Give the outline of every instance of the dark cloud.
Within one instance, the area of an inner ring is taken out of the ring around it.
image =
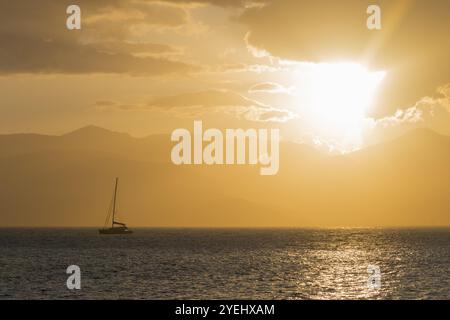
[[[265,105],[259,102],[247,98],[237,93],[229,91],[219,90],[209,90],[197,92],[186,93],[170,96],[161,97],[154,100],[149,103],[150,107],[167,108],[192,107],[204,107],[208,108],[222,106],[236,106],[247,107],[252,106],[265,107]]]
[[[126,40],[131,27],[136,23],[164,27],[176,27],[186,22],[186,12],[183,8],[152,1],[137,2],[120,0],[105,1],[101,0],[92,1],[82,0],[76,2],[82,8],[82,30],[66,30],[66,8],[73,2],[52,0],[32,1],[19,0],[15,1],[0,0],[0,40],[2,44],[0,48],[0,74],[29,73],[121,73],[140,75],[157,75],[169,73],[184,73],[198,70],[198,67],[179,61],[174,61],[160,54],[172,52],[173,48],[163,44],[153,43],[132,43]],[[147,56],[152,54],[159,54],[159,56]]]
[[[15,73],[68,73],[72,74],[95,73],[125,73],[135,75],[158,75],[170,73],[183,73],[196,71],[198,68],[187,64],[162,58],[146,57],[136,57],[127,53],[120,53],[112,54],[97,50],[89,46],[81,46],[64,43],[26,38],[19,39],[15,36],[7,48],[3,47],[0,50],[0,73],[8,74]]]
[[[93,44],[93,49],[98,51],[111,54],[119,54],[148,55],[163,55],[178,54],[179,50],[171,46],[163,44],[153,43],[135,43],[123,41],[104,41]]]
[[[380,97],[377,110],[389,114],[394,109],[411,105],[419,98],[433,91],[437,86],[447,83],[450,77],[450,65],[448,61],[450,46],[448,35],[450,28],[450,1],[446,0],[423,1],[417,0],[318,0],[314,1],[276,0],[264,7],[246,10],[240,20],[248,26],[250,33],[248,40],[251,45],[267,50],[273,55],[288,59],[317,62],[327,62],[347,60],[362,62],[374,70],[388,70],[387,75],[380,90]],[[382,12],[382,31],[371,31],[366,28],[367,7],[374,4],[380,5]]]
[[[156,108],[169,110],[172,109],[177,109],[199,107],[204,109],[208,109],[220,107],[246,107],[269,108],[269,107],[257,101],[250,99],[232,91],[222,90],[204,90],[206,91],[190,92],[173,95],[158,97],[147,103],[132,104],[109,100],[100,100],[95,102],[94,107],[99,110],[152,110]]]
[[[183,114],[183,108],[201,107],[203,113],[211,109],[220,111],[233,116],[251,121],[268,122],[285,122],[297,116],[289,110],[275,108],[254,100],[248,98],[232,91],[218,90],[209,90],[206,91],[187,93],[159,98],[149,103],[149,107],[154,107],[179,110]]]
[[[240,7],[244,8],[249,7],[263,5],[269,2],[271,0],[169,0],[170,2],[177,3],[193,3],[206,4],[218,6],[223,7]]]
[[[148,103],[124,103],[116,101],[106,100],[102,100],[96,101],[93,107],[99,111],[142,111],[159,109],[169,111],[179,116],[184,117],[201,116],[210,112],[219,112],[250,121],[269,122],[284,122],[297,117],[294,113],[288,110],[275,108],[264,104],[255,100],[250,99],[235,92],[223,90],[205,90],[207,91],[191,92],[168,96],[159,97]]]
[[[96,107],[111,107],[116,105],[117,103],[115,101],[109,100],[98,100],[100,101],[96,101],[95,104]]]

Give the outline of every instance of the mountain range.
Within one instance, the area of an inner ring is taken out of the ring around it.
[[[119,176],[118,216],[132,227],[146,226],[173,227],[367,227],[450,226],[450,138],[425,129],[415,129],[398,138],[345,155],[329,155],[302,144],[282,142],[280,148],[280,172],[274,176],[259,176],[259,166],[176,166],[170,162],[170,151],[173,145],[169,135],[154,135],[143,138],[135,138],[127,134],[114,132],[94,126],[88,126],[60,136],[29,134],[0,135],[0,226],[102,226],[111,200],[114,178]]]

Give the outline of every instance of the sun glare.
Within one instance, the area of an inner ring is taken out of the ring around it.
[[[370,72],[360,65],[352,63],[338,63],[334,64],[318,64],[311,75],[309,95],[310,113],[310,118],[313,126],[316,132],[325,139],[332,140],[335,147],[343,151],[350,151],[360,146],[361,142],[361,137],[368,111],[374,101],[376,89],[384,77],[385,72]]]

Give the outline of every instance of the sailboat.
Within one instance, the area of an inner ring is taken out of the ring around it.
[[[131,229],[130,231],[126,225],[126,224],[119,222],[115,220],[116,210],[116,203],[118,184],[118,178],[116,178],[115,183],[113,199],[111,227],[107,227],[108,223],[109,225],[109,219],[111,215],[111,210],[108,211],[108,214],[105,222],[105,226],[103,229],[99,229],[99,233],[102,234],[130,234],[132,233]]]

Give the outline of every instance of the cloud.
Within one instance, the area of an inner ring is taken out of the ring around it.
[[[110,110],[119,111],[153,111],[158,110],[172,113],[178,117],[196,117],[211,113],[215,113],[219,112],[250,121],[271,122],[284,122],[297,117],[294,113],[288,110],[276,108],[267,105],[234,92],[225,90],[208,90],[204,91],[184,93],[175,95],[158,97],[147,103],[125,103],[108,100],[100,100],[94,103],[94,108],[99,111],[106,111]]]
[[[75,46],[68,44],[42,41],[29,39],[22,41],[16,37],[12,40],[19,41],[9,45],[8,48],[0,51],[0,73],[6,74],[19,73],[62,73],[75,74],[98,73],[124,73],[134,75],[157,75],[173,73],[185,73],[199,71],[200,67],[176,61],[169,60],[164,58],[150,57],[136,57],[130,54],[122,53],[112,54],[96,50],[88,46]],[[4,36],[2,40],[6,40]]]
[[[273,82],[261,82],[263,83],[258,83],[249,88],[248,92],[251,93],[263,92],[270,93],[291,93],[292,89],[283,87],[283,86],[277,83]]]
[[[417,128],[428,128],[445,135],[450,135],[450,83],[438,88],[434,97],[427,96],[422,98],[411,107],[398,110],[392,115],[371,121],[370,129],[368,133],[369,143],[397,136],[404,133],[409,130]]]
[[[98,111],[104,112],[109,111],[130,111],[145,110],[146,106],[143,104],[139,104],[129,103],[125,104],[117,101],[109,100],[99,100],[94,103],[93,108]]]
[[[248,107],[252,106],[261,107],[269,107],[259,102],[248,98],[247,98],[235,92],[223,90],[206,90],[208,91],[203,91],[188,93],[184,93],[171,96],[160,97],[150,102],[148,105],[152,107],[163,108],[197,107],[209,108],[216,107],[238,106],[243,107]]]
[[[248,9],[241,17],[240,21],[249,27],[249,33],[247,37],[249,46],[255,46],[261,50],[267,50],[272,55],[295,60],[317,62],[326,62],[344,59],[359,60],[374,55],[373,63],[378,66],[384,62],[395,62],[407,52],[411,53],[419,49],[416,40],[420,39],[422,43],[428,46],[427,50],[437,48],[443,44],[448,49],[449,45],[438,41],[445,42],[448,30],[450,3],[446,0],[436,0],[431,4],[419,1],[389,0],[344,0],[340,1],[330,0],[302,1],[292,0],[276,0],[261,8]],[[367,12],[368,5],[378,4],[382,10],[382,30],[378,32],[370,31],[366,26]],[[421,30],[421,34],[413,34],[412,30]],[[435,19],[423,19],[432,15]],[[375,49],[368,53],[367,49]],[[398,49],[399,53],[393,52]],[[376,41],[380,42],[375,46]]]
[[[186,110],[181,110],[188,108],[188,116],[196,115],[196,116],[210,112],[220,112],[234,116],[240,119],[244,119],[249,121],[268,122],[285,122],[296,117],[294,113],[288,110],[272,107],[255,100],[250,99],[235,92],[222,90],[209,90],[192,93],[186,93],[167,97],[163,97],[156,99],[147,105],[153,107],[162,108],[175,110],[179,114],[186,114]]]
[[[209,73],[255,73],[259,74],[279,71],[281,68],[275,65],[257,64],[233,63],[228,64],[222,64],[209,66],[203,68],[203,71]]]
[[[294,113],[285,109],[280,109],[269,107],[271,108],[258,108],[252,107],[242,111],[244,112],[239,112],[239,110],[235,111],[238,117],[244,118],[248,120],[262,122],[285,122],[293,119],[299,117]]]
[[[430,97],[428,96],[421,99],[412,107],[405,109],[400,109],[393,115],[378,120],[377,123],[383,126],[393,126],[401,124],[405,124],[430,123],[438,119],[438,120],[448,118],[450,111],[450,84],[440,87],[435,91],[439,95],[436,97]]]
[[[0,40],[2,44],[0,51],[0,74],[29,73],[65,73],[72,74],[95,73],[117,73],[139,75],[158,75],[170,73],[186,73],[198,71],[201,67],[167,58],[167,54],[174,54],[173,47],[165,44],[151,43],[139,38],[139,30],[146,27],[175,28],[186,24],[189,20],[189,15],[185,8],[164,2],[151,1],[105,0],[92,1],[82,0],[76,2],[82,8],[82,29],[69,31],[65,26],[67,2],[46,0],[38,1],[17,0],[13,2],[0,1]]]
[[[269,0],[170,0],[177,3],[189,3],[202,4],[213,5],[221,7],[232,7],[243,8],[260,7],[265,5],[265,4],[269,2]]]
[[[180,54],[180,50],[179,49],[169,45],[157,43],[152,43],[148,42],[144,43],[136,43],[125,41],[103,41],[94,44],[93,48],[94,50],[108,54],[130,54],[137,57],[142,56],[170,56]]]

